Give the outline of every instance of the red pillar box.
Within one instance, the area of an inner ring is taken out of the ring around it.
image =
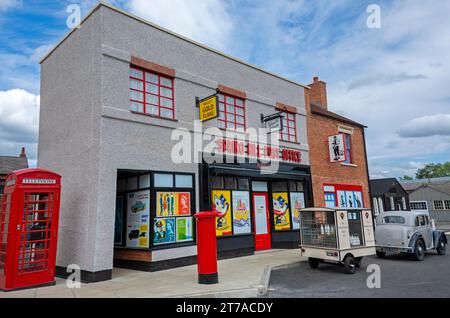
[[[216,212],[201,212],[194,215],[197,220],[197,231],[198,275],[199,273],[198,280],[199,284],[218,284],[217,255],[217,244],[215,220],[218,215]]]

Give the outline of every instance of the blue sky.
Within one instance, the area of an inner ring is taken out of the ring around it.
[[[370,1],[330,0],[151,0],[114,0],[109,2],[137,15],[212,47],[261,67],[308,85],[316,75],[328,83],[329,109],[368,125],[367,142],[371,177],[413,175],[416,169],[430,162],[450,161],[450,92],[447,87],[450,80],[450,40],[450,21],[447,16],[450,11],[450,0],[437,1],[425,5],[419,0]],[[27,147],[32,165],[36,164],[36,149],[39,107],[39,59],[68,32],[66,7],[72,3],[80,4],[84,16],[96,2],[92,0],[75,1],[0,0],[0,57],[3,62],[0,68],[0,153],[4,155],[17,155],[22,145]],[[372,3],[381,7],[381,29],[368,29],[366,22],[368,15],[366,9]]]

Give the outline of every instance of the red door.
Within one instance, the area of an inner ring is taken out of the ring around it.
[[[14,282],[15,287],[32,285],[36,281],[40,281],[44,283],[52,281],[54,275],[53,271],[54,263],[51,253],[56,251],[52,248],[56,241],[56,231],[52,231],[52,226],[58,222],[54,214],[55,202],[55,192],[42,190],[34,191],[23,191],[22,212],[18,216],[16,232],[17,233],[14,270],[15,273]]]
[[[253,216],[255,228],[255,250],[265,250],[271,248],[271,238],[269,213],[268,204],[268,193],[253,193],[253,204],[254,210]]]

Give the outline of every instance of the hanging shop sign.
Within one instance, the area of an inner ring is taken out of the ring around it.
[[[344,135],[342,134],[332,136],[328,137],[329,154],[330,162],[342,162],[346,160],[346,159],[344,137]]]
[[[266,116],[265,116],[261,114],[261,122],[263,122],[266,128],[267,128],[272,132],[281,132],[283,129],[283,117],[281,112]]]
[[[199,113],[199,117],[200,121],[204,122],[217,118],[219,115],[219,111],[218,106],[219,104],[217,95],[213,95],[211,96],[206,98],[199,101],[198,100]]]
[[[273,204],[274,220],[275,230],[279,231],[282,230],[291,230],[290,210],[288,197],[288,193],[284,192],[275,192],[272,194],[273,200]]]
[[[150,208],[150,190],[140,191],[127,194],[127,238],[126,246],[136,248],[149,248],[149,230]]]
[[[213,211],[220,215],[216,218],[216,235],[219,236],[232,235],[232,227],[231,204],[231,191],[221,190],[216,190],[212,192]]]
[[[157,192],[156,201],[157,199],[157,217],[178,216],[186,215],[190,215],[191,211],[190,200],[190,193],[178,192]]]
[[[300,229],[300,210],[305,207],[305,196],[303,192],[291,192],[290,195],[291,210],[292,222],[292,228],[295,230]]]
[[[249,158],[253,158],[269,160],[278,160],[300,164],[302,161],[302,156],[300,151],[256,143],[247,141],[239,140],[232,140],[221,138],[217,138],[215,142],[219,153],[223,154],[234,155]]]
[[[233,211],[233,228],[234,234],[250,234],[251,232],[250,204],[249,191],[232,191]]]

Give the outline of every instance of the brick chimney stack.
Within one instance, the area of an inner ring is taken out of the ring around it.
[[[22,147],[20,155],[20,158],[26,158],[26,154],[25,147]]]
[[[317,76],[313,78],[313,83],[309,85],[311,88],[310,93],[310,97],[311,103],[321,107],[325,109],[327,109],[327,99],[326,82],[319,80],[319,76],[318,78]]]

